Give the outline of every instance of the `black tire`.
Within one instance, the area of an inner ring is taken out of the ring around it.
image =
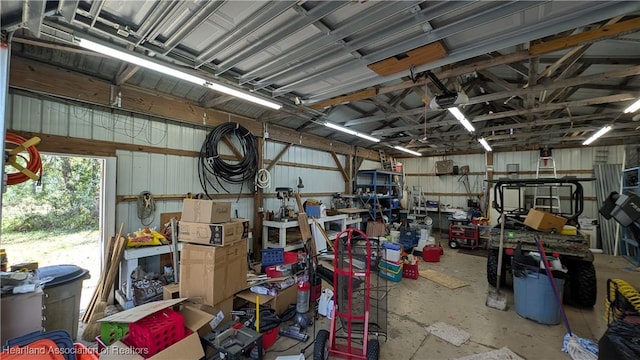
[[[498,261],[498,249],[491,249],[488,254],[487,259],[487,280],[490,285],[495,287],[496,285]],[[506,277],[506,270],[507,256],[503,255],[503,259],[500,281],[501,286],[505,285]]]
[[[379,358],[380,345],[377,339],[369,339],[367,345],[367,352],[366,357],[367,355],[367,360],[378,360]]]
[[[448,244],[450,248],[455,249],[459,248],[459,245],[457,241],[455,240],[450,240]]]
[[[592,307],[595,305],[597,298],[597,281],[595,268],[592,262],[576,260],[565,262],[568,270],[568,286],[565,286],[565,290],[569,290],[569,295],[564,297],[573,305],[580,307]]]
[[[318,331],[314,344],[314,348],[313,357],[314,360],[327,360],[329,356],[329,348],[328,350],[329,342],[329,332],[323,329]]]

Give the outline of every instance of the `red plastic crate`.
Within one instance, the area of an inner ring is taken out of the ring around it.
[[[297,263],[298,261],[298,252],[296,251],[285,251],[284,254],[284,263],[286,264]]]
[[[165,309],[146,317],[134,323],[130,324],[127,339],[128,344],[141,351],[140,353],[146,357],[150,357],[181,340],[185,337],[184,319],[181,314],[170,309]]]
[[[417,261],[417,258],[415,264],[404,264],[403,267],[403,272],[402,277],[405,278],[414,279],[418,279],[419,275],[418,259]]]

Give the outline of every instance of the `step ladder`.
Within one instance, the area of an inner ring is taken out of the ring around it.
[[[550,184],[546,186],[538,186],[535,188],[534,203],[534,209],[546,211],[551,213],[560,214],[561,210],[560,198],[557,184]],[[556,163],[552,155],[552,149],[545,147],[540,149],[540,154],[537,162],[536,173],[536,179],[545,178],[557,178],[557,174]],[[554,176],[541,176],[541,172],[551,172]]]
[[[395,167],[396,163],[396,159],[390,156],[388,161],[384,151],[385,150],[379,149],[379,154],[381,166],[382,170],[389,171],[393,171]]]
[[[415,220],[426,216],[426,200],[423,194],[423,186],[413,186],[411,191],[410,204],[410,208],[411,210],[409,214],[409,220]]]

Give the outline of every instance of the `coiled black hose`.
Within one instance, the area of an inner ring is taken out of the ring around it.
[[[225,191],[229,193],[222,183],[225,182],[231,184],[243,184],[247,181],[253,181],[257,172],[258,158],[258,147],[256,137],[248,130],[239,124],[229,122],[218,126],[211,131],[207,136],[201,147],[198,164],[198,172],[201,185],[206,195],[210,198],[209,193],[210,187],[217,192],[219,192],[216,184]],[[242,158],[238,160],[228,161],[224,160],[220,155],[217,148],[226,135],[233,142],[232,135],[235,136],[240,147],[239,151],[242,153]]]

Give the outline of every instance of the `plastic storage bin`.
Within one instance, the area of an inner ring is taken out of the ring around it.
[[[54,278],[43,286],[44,298],[44,308],[43,313],[44,317],[43,326],[46,331],[53,330],[66,330],[71,336],[72,340],[77,339],[81,295],[82,289],[82,281],[90,277],[88,270],[79,267],[75,265],[53,265],[39,268],[38,272],[40,280],[50,277]]]
[[[398,282],[402,280],[402,273],[403,263],[393,263],[382,260],[379,265],[379,272],[380,276],[394,282]]]
[[[384,249],[383,258],[384,260],[392,262],[396,262],[400,261],[402,249],[400,245],[398,244],[392,243],[388,243],[388,242],[383,244],[383,251]]]
[[[402,277],[404,278],[415,279],[413,280],[418,279],[419,275],[419,269],[418,260],[416,257],[416,261],[415,264],[403,264],[402,271]]]
[[[543,324],[554,325],[561,323],[561,313],[560,308],[555,298],[553,290],[545,271],[538,268],[520,264],[513,262],[514,274],[513,280],[514,294],[514,303],[516,312],[523,317]],[[563,295],[564,282],[563,273],[554,270],[554,279],[561,298]]]
[[[147,349],[145,355],[150,357],[179,341],[185,337],[184,319],[181,313],[168,309],[162,310],[137,321],[129,325],[129,333],[126,339],[129,344],[138,349]]]
[[[284,250],[283,248],[270,248],[266,249],[261,249],[261,260],[262,272],[264,273],[266,268],[269,266],[282,264],[285,263]]]

